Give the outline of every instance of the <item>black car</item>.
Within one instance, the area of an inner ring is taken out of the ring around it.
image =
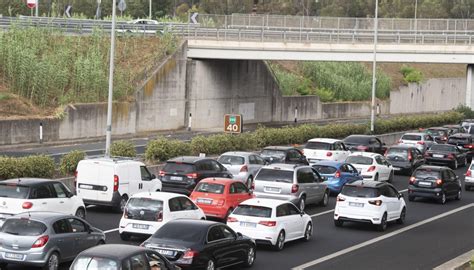
[[[170,263],[165,257],[155,251],[141,247],[129,245],[113,244],[106,244],[93,247],[82,252],[78,255],[70,267],[69,270],[85,270],[108,269],[120,270],[139,269],[153,269],[152,265],[158,266],[158,269],[163,270],[178,270],[179,268]]]
[[[163,255],[169,260],[180,267],[196,269],[216,269],[239,264],[245,267],[251,267],[254,263],[256,256],[256,245],[254,240],[235,232],[225,224],[211,221],[201,220],[178,219],[167,222],[142,244],[142,246],[156,251]]]
[[[446,167],[434,166],[428,166],[424,165],[415,170],[409,181],[408,194],[409,201],[414,201],[416,197],[430,198],[438,200],[441,204],[445,204],[448,198],[453,198],[460,200],[462,195],[461,187],[461,183],[458,176],[454,172],[454,171]]]
[[[178,193],[188,195],[190,195],[199,181],[205,178],[213,177],[226,178],[232,178],[232,174],[221,164],[217,161],[213,159],[194,156],[183,156],[168,160],[163,168],[159,173],[159,178],[162,183],[162,191]]]
[[[397,145],[389,147],[386,151],[385,156],[390,163],[391,163],[393,167],[395,172],[400,172],[409,175],[411,175],[414,170],[425,163],[424,155],[416,147],[404,145]]]
[[[433,144],[425,153],[426,164],[430,164],[445,165],[449,166],[453,169],[458,169],[459,165],[466,166],[467,164],[467,157],[466,153],[454,145],[448,144]]]
[[[273,163],[277,163],[296,164],[309,165],[308,161],[302,152],[298,149],[294,147],[288,146],[269,146],[264,148],[260,154],[262,158],[264,158],[269,164]]]
[[[444,125],[443,127],[448,129],[448,135],[450,136],[454,134],[461,133],[464,131],[464,130],[461,125]]]
[[[448,139],[449,135],[449,129],[444,127],[432,127],[427,129],[426,128],[425,132],[433,137],[437,143],[442,144],[446,143]]]
[[[381,140],[375,136],[371,135],[350,135],[343,140],[346,146],[350,151],[369,152],[378,153],[382,155],[384,154],[387,148]]]
[[[469,163],[471,161],[474,154],[474,146],[472,138],[473,137],[469,134],[461,133],[457,133],[450,136],[447,143],[449,144],[458,146],[461,150],[465,152],[467,157]]]

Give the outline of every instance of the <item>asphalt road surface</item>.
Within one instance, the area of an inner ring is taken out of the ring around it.
[[[394,223],[389,225],[385,232],[378,232],[371,225],[345,223],[342,228],[335,228],[333,221],[333,211],[335,204],[335,197],[331,197],[327,207],[313,206],[308,206],[305,211],[312,216],[315,225],[313,238],[310,242],[296,241],[285,244],[284,251],[276,252],[265,246],[259,246],[257,252],[257,259],[252,269],[261,270],[269,269],[273,270],[298,269],[385,269],[431,269],[464,253],[474,248],[474,191],[467,192],[463,190],[463,196],[461,201],[449,200],[445,206],[429,200],[418,199],[414,202],[409,202],[405,195],[407,206],[406,224],[401,225]],[[125,242],[120,239],[117,229],[121,215],[113,212],[108,208],[96,207],[88,207],[87,220],[97,227],[107,232],[107,243],[118,243],[139,245],[145,238],[133,238],[129,241]],[[406,195],[406,189],[408,185],[408,176],[400,176],[396,175],[393,184]],[[466,168],[460,168],[456,172],[463,182]],[[68,269],[69,264],[62,264],[60,269]],[[7,269],[27,269],[19,267],[10,267]]]

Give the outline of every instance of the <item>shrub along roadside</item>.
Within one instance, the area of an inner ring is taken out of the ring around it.
[[[61,158],[59,167],[60,171],[63,175],[69,175],[74,174],[75,171],[80,160],[84,159],[86,154],[82,151],[78,150],[73,150]]]
[[[34,155],[30,156],[17,158],[11,157],[0,157],[0,179],[4,179],[24,177],[52,178],[55,170],[55,166],[53,158],[45,155]]]
[[[137,154],[135,146],[131,141],[120,140],[112,143],[110,150],[111,156],[120,157],[136,157]]]

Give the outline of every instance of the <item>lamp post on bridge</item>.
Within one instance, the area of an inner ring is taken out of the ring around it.
[[[377,45],[378,23],[378,1],[380,0],[376,0],[375,3],[375,7],[374,28],[374,42],[373,57],[372,88],[371,110],[371,118],[370,129],[372,133],[374,133],[375,111],[375,103],[376,81],[376,67]]]
[[[115,34],[116,12],[116,0],[112,0],[112,19],[111,40],[111,44],[109,64],[109,76],[108,95],[107,118],[106,135],[106,139],[105,156],[109,157],[110,155],[111,136],[112,126],[112,108],[113,86],[114,62],[115,38]]]
[[[418,0],[415,0],[415,4],[414,17],[414,22],[415,38],[415,42],[416,44],[417,36],[417,12]]]

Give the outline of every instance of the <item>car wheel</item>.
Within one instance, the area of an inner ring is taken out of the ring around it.
[[[123,195],[120,200],[119,204],[116,209],[118,213],[123,213],[127,202],[128,201],[128,197],[125,195]]]
[[[408,199],[410,201],[414,201],[415,200],[415,196],[410,196],[409,194]]]
[[[377,226],[378,231],[385,231],[387,227],[387,213],[384,213],[384,214],[381,220],[381,223],[378,225]]]
[[[305,198],[306,197],[302,196],[299,202],[299,207],[300,211],[303,211],[305,207],[306,201],[305,203]]]
[[[406,209],[404,206],[403,208],[400,215],[399,219],[397,219],[397,223],[400,224],[404,224],[406,215]]]
[[[43,266],[43,270],[57,270],[59,265],[59,256],[57,252],[53,252],[48,258],[45,265]]]
[[[100,240],[97,245],[104,245],[105,243],[105,241],[104,240]]]
[[[83,219],[87,218],[86,217],[86,213],[84,208],[78,208],[75,214],[75,216],[79,217]]]
[[[439,200],[439,204],[440,203],[444,205],[445,204],[447,200],[446,195],[444,192],[442,192],[441,197]]]
[[[342,227],[344,222],[340,220],[334,220],[334,225],[337,227]]]
[[[209,260],[207,263],[207,265],[206,269],[209,270],[213,270],[215,269],[215,265],[213,260]]]
[[[250,175],[246,181],[246,184],[248,188],[251,188],[253,181],[253,177],[251,176]]]
[[[120,236],[121,240],[125,241],[129,241],[131,237],[132,236],[128,233],[120,233]]]
[[[233,209],[231,208],[229,208],[224,218],[224,222],[226,222],[230,214],[232,213]]]
[[[306,227],[304,237],[304,241],[309,241],[311,239],[313,231],[313,228],[311,222],[309,222]]]
[[[393,181],[394,175],[394,171],[392,170],[387,181],[388,183],[392,183]]]
[[[462,192],[461,189],[459,189],[457,195],[455,199],[457,200],[461,200],[462,196]]]
[[[282,229],[279,234],[275,245],[274,244],[274,249],[278,251],[281,251],[284,247],[285,237],[285,233]]]
[[[378,173],[377,173],[374,178],[374,181],[379,181],[379,177]]]
[[[244,267],[251,267],[254,263],[256,258],[256,254],[255,247],[251,246],[250,247],[247,253],[247,259],[245,263],[244,262]]]
[[[329,191],[325,191],[325,192],[321,201],[320,200],[320,205],[324,207],[326,207],[328,205],[329,197]]]

